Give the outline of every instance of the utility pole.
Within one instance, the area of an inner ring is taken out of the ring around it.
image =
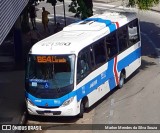
[[[63,6],[64,14],[64,24],[66,27],[66,21],[65,8],[65,4],[64,0],[59,0],[57,1],[63,2]]]
[[[63,4],[64,14],[64,23],[66,27],[66,21],[65,8],[65,4],[64,0],[63,0]]]

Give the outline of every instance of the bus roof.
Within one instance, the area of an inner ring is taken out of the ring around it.
[[[105,12],[102,14],[97,14],[91,17],[81,21],[72,24],[67,26],[68,27],[63,28],[63,30],[40,41],[35,44],[32,48],[30,52],[31,54],[35,54],[39,55],[40,54],[45,55],[70,54],[77,54],[80,50],[104,36],[112,32],[118,28],[122,26],[136,18],[136,13],[130,12],[125,12],[121,11],[123,12]]]

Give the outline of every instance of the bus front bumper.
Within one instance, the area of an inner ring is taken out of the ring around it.
[[[27,109],[29,114],[32,115],[48,116],[77,116],[75,115],[79,114],[79,105],[75,100],[73,101],[68,105],[63,107],[61,107],[61,106],[57,108],[41,108],[34,105],[30,104],[26,101]]]

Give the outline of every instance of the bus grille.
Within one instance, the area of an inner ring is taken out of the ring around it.
[[[39,114],[42,115],[46,113],[52,113],[54,115],[60,115],[61,113],[61,111],[35,111]]]
[[[59,106],[48,106],[50,107],[44,106],[38,106],[36,107],[43,108],[52,109],[59,108]]]

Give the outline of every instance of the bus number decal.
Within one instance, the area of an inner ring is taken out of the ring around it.
[[[90,88],[94,87],[97,83],[97,80],[93,81],[90,85]]]
[[[40,46],[52,46],[50,47],[55,46],[67,46],[71,45],[71,42],[46,42],[48,43],[44,43]]]
[[[106,73],[104,72],[102,73],[101,74],[101,79],[107,78],[106,77]]]

